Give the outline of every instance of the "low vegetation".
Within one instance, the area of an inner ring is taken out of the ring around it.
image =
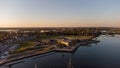
[[[66,36],[67,38],[74,39],[79,39],[83,40],[93,38],[93,36]]]
[[[38,44],[37,42],[24,42],[20,43],[19,47],[12,53],[18,53],[22,51],[24,51],[30,48],[32,48]]]

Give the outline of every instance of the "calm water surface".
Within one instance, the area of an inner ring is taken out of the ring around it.
[[[62,53],[58,52],[41,55],[25,59],[21,60],[20,61],[24,61],[23,62],[16,64],[11,65],[13,66],[7,66],[7,64],[0,67],[1,68],[35,68],[35,64],[37,64],[37,67],[40,68],[67,68],[70,62],[73,67],[74,68],[120,68],[120,36],[118,35],[117,35],[114,37],[110,37],[102,35],[103,36],[98,37],[98,40],[102,41],[101,42],[96,44],[92,44],[85,46],[81,46],[73,53]],[[20,62],[18,61],[16,61],[16,62]],[[71,59],[71,63],[70,61]]]

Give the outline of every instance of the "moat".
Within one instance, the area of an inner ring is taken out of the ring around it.
[[[95,43],[83,46],[80,46],[75,52],[71,53],[57,52],[53,52],[41,55],[28,58],[13,62],[5,64],[6,65],[0,66],[0,68],[35,68],[35,65],[38,68],[69,68],[67,67],[72,66],[74,68],[120,68],[120,53],[119,55],[120,49],[119,50],[120,46],[120,35],[116,35],[114,36],[115,37],[102,35],[100,36],[96,39],[101,41],[99,43]]]

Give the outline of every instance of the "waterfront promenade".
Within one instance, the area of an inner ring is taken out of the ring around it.
[[[68,48],[58,48],[50,47],[55,49],[43,51],[42,52],[39,50],[35,50],[28,52],[28,55],[26,52],[26,55],[22,55],[18,57],[14,58],[6,59],[5,60],[0,62],[0,66],[5,64],[8,63],[12,62],[26,58],[32,57],[35,56],[44,54],[52,52],[75,52],[73,51],[77,50],[78,47],[84,45],[86,45],[90,43],[95,43],[100,41],[92,40],[91,41],[87,41],[82,43],[78,43],[76,46]]]

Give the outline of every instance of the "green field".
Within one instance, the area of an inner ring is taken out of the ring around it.
[[[5,35],[2,34],[0,34],[0,38],[1,38]]]
[[[22,42],[24,43],[20,43],[19,47],[12,53],[17,53],[23,51],[25,51],[27,49],[32,48],[38,44],[37,42]]]
[[[44,36],[40,36],[34,39],[28,40],[31,41],[39,41],[43,39],[47,39],[56,38],[59,36],[49,35],[42,35]]]
[[[83,40],[92,38],[94,36],[66,36],[67,38],[74,39],[79,39]]]

